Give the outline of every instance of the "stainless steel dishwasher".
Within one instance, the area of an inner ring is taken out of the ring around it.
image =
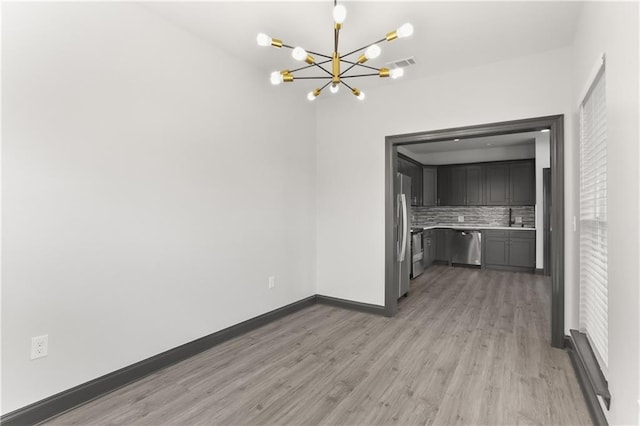
[[[481,232],[477,230],[454,230],[452,237],[452,258],[451,262],[456,264],[475,265],[481,266]]]

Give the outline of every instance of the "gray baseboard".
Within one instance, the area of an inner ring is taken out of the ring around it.
[[[384,315],[385,311],[385,307],[383,306],[375,305],[352,301],[347,300],[343,299],[320,295],[316,295],[317,303],[323,304],[331,306],[368,313],[380,315]]]
[[[317,302],[315,295],[309,297],[261,315],[156,355],[108,374],[6,414],[0,418],[0,423],[4,426],[33,425],[63,413],[113,391],[171,365],[184,360],[224,342],[312,305]]]
[[[596,425],[608,426],[608,423],[597,397],[597,393],[602,391],[596,389],[598,385],[594,385],[592,377],[598,372],[590,372],[593,368],[585,359],[583,344],[574,339],[576,330],[571,330],[573,336],[565,336],[565,348],[568,353],[590,415],[593,423]],[[608,395],[608,390],[605,391]]]

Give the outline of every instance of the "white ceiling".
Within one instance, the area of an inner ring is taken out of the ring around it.
[[[343,54],[379,39],[405,22],[412,22],[416,31],[411,38],[382,43],[382,56],[368,64],[378,67],[384,66],[389,62],[414,56],[417,64],[407,69],[404,79],[411,79],[554,49],[571,44],[576,19],[581,7],[581,2],[526,2],[434,2],[344,1],[348,13],[340,38],[340,50]],[[263,71],[267,82],[270,71],[300,66],[290,58],[290,49],[258,48],[255,39],[258,32],[264,32],[291,45],[300,45],[307,50],[330,54],[333,49],[332,0],[321,1],[253,2],[239,1],[231,2],[209,1],[187,2],[142,2],[141,5]],[[371,84],[359,84],[369,87],[380,79],[371,77]],[[308,86],[300,90],[307,93]]]
[[[423,143],[402,146],[398,148],[399,152],[424,164],[449,164],[475,162],[496,161],[530,158],[535,157],[535,139],[544,135],[540,132],[524,132],[504,135],[481,137],[462,139],[458,141],[451,140],[447,141]]]
[[[418,154],[464,150],[491,147],[497,147],[525,145],[535,142],[535,137],[541,132],[528,132],[521,133],[493,136],[470,138],[457,141],[446,141],[425,143],[403,146],[407,151]]]

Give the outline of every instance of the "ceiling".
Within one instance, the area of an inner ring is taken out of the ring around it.
[[[538,131],[462,139],[457,141],[453,140],[436,142],[422,143],[398,147],[398,152],[424,164],[450,164],[474,162],[498,161],[531,158],[535,157],[535,141],[537,137],[548,141],[548,136]]]
[[[345,1],[348,12],[340,37],[340,50],[343,54],[379,39],[406,22],[411,22],[416,30],[410,38],[381,43],[382,55],[368,64],[380,68],[393,61],[414,57],[417,64],[408,68],[403,79],[411,79],[545,51],[570,45],[581,3],[548,1],[536,2],[459,2],[455,1],[433,2]],[[333,41],[332,0],[321,1],[249,2],[245,1],[225,2],[218,1],[176,2],[140,2],[141,6],[159,15],[264,72],[267,83],[271,71],[300,66],[291,58],[289,49],[259,48],[255,39],[258,32],[264,32],[291,45],[299,45],[308,50],[327,54],[331,54]],[[387,81],[372,77],[360,87],[371,87]],[[305,93],[310,89],[305,86],[300,92]]]
[[[425,143],[403,146],[407,151],[412,153],[419,154],[465,150],[489,147],[499,147],[525,145],[535,142],[535,137],[541,132],[528,132],[521,133],[493,136],[470,138],[457,141],[446,141]]]

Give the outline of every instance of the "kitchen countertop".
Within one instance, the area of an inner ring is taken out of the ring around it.
[[[485,226],[479,225],[475,226],[471,225],[434,225],[432,226],[413,226],[412,229],[418,228],[422,228],[423,230],[427,230],[441,228],[458,230],[499,230],[534,231],[537,229],[533,227],[517,227],[515,226],[511,227],[489,226]]]

